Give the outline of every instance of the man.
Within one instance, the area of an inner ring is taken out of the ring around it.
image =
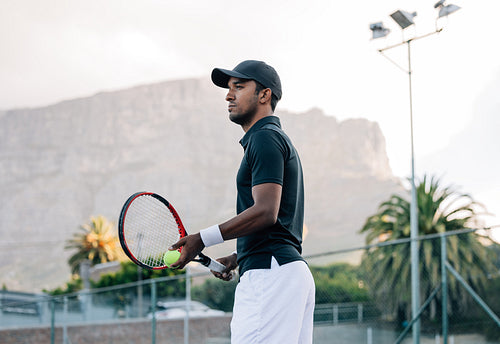
[[[302,167],[296,150],[281,128],[279,119],[273,113],[282,93],[280,78],[274,68],[260,61],[248,60],[239,64],[232,70],[216,68],[212,72],[211,78],[215,85],[229,89],[226,98],[230,120],[241,126],[245,133],[240,142],[245,152],[237,176],[237,215],[224,223],[201,230],[198,234],[189,235],[173,245],[171,250],[184,246],[180,259],[171,267],[181,268],[200,253],[203,248],[237,238],[237,253],[219,259],[227,268],[223,274],[213,272],[215,276],[225,280],[231,280],[231,271],[239,266],[240,280],[236,290],[231,329],[231,344],[270,343],[275,344],[312,343],[314,299],[315,288],[313,279],[307,265],[301,256],[304,203]]]

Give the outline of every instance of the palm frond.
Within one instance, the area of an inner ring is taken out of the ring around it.
[[[468,194],[457,192],[453,186],[441,187],[439,178],[426,176],[416,185],[418,208],[419,235],[442,233],[463,229],[470,225],[477,224],[479,211],[486,209]],[[393,312],[410,302],[410,244],[392,246],[376,247],[366,251],[362,259],[362,265],[372,278],[367,279],[368,287],[385,307]],[[489,272],[494,268],[491,250],[487,250],[481,237],[472,233],[447,237],[447,258],[454,268],[475,287],[480,288],[485,282]],[[410,237],[410,201],[402,195],[391,195],[387,201],[381,203],[376,213],[367,219],[359,232],[366,234],[366,244]],[[422,298],[427,298],[429,294],[440,281],[440,240],[424,240],[419,242],[420,270],[421,274],[427,277],[421,281]],[[452,301],[451,304],[464,310],[469,299],[454,277],[449,278],[449,294]]]
[[[70,257],[68,262],[71,268],[73,273],[78,273],[79,266],[81,262],[88,259],[93,265],[110,261],[116,260],[120,257],[118,240],[114,233],[116,232],[114,224],[108,220],[103,216],[91,217],[89,222],[80,226],[77,233],[74,233],[73,237],[66,242],[65,248],[77,251]]]

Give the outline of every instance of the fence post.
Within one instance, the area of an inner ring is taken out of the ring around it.
[[[64,295],[63,302],[63,344],[68,344],[67,324],[68,318],[68,297]]]
[[[154,279],[151,279],[151,298],[152,318],[152,339],[151,343],[154,344],[156,343],[156,306],[157,300],[156,291],[156,283]]]
[[[358,306],[358,323],[362,323],[363,319],[363,304],[359,303]]]
[[[333,309],[333,321],[334,325],[337,325],[338,323],[338,305],[336,304],[334,304]]]
[[[190,265],[186,266],[186,274],[185,272],[186,280],[186,285],[185,304],[185,308],[186,310],[184,320],[184,344],[189,344],[189,324],[190,316],[189,311],[190,313],[191,293],[191,282]]]
[[[138,310],[137,314],[140,319],[143,315],[142,308],[143,310],[143,288],[142,279],[143,281],[142,274],[142,268],[139,266],[137,266],[137,282],[138,280],[137,289],[137,306]]]
[[[51,313],[51,327],[50,342],[51,344],[55,344],[55,299],[53,298],[51,298],[51,307],[50,305]]]
[[[448,319],[447,310],[448,306],[447,283],[447,272],[446,263],[447,257],[446,236],[441,234],[441,281],[442,303],[442,328],[443,344],[448,344]]]

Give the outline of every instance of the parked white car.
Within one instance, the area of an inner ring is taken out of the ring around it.
[[[186,301],[184,300],[178,301],[158,302],[157,305],[158,310],[155,313],[156,319],[181,319],[185,318],[186,314]],[[189,317],[194,318],[217,317],[226,315],[226,312],[219,310],[209,308],[208,306],[200,302],[196,301],[189,301]],[[152,319],[152,314],[148,313],[148,318]]]

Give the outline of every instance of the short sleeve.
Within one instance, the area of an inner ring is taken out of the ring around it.
[[[285,160],[287,155],[287,147],[284,140],[278,132],[269,129],[260,130],[254,134],[247,148],[247,160],[252,172],[252,186],[253,186],[265,183],[274,183],[283,185]]]

